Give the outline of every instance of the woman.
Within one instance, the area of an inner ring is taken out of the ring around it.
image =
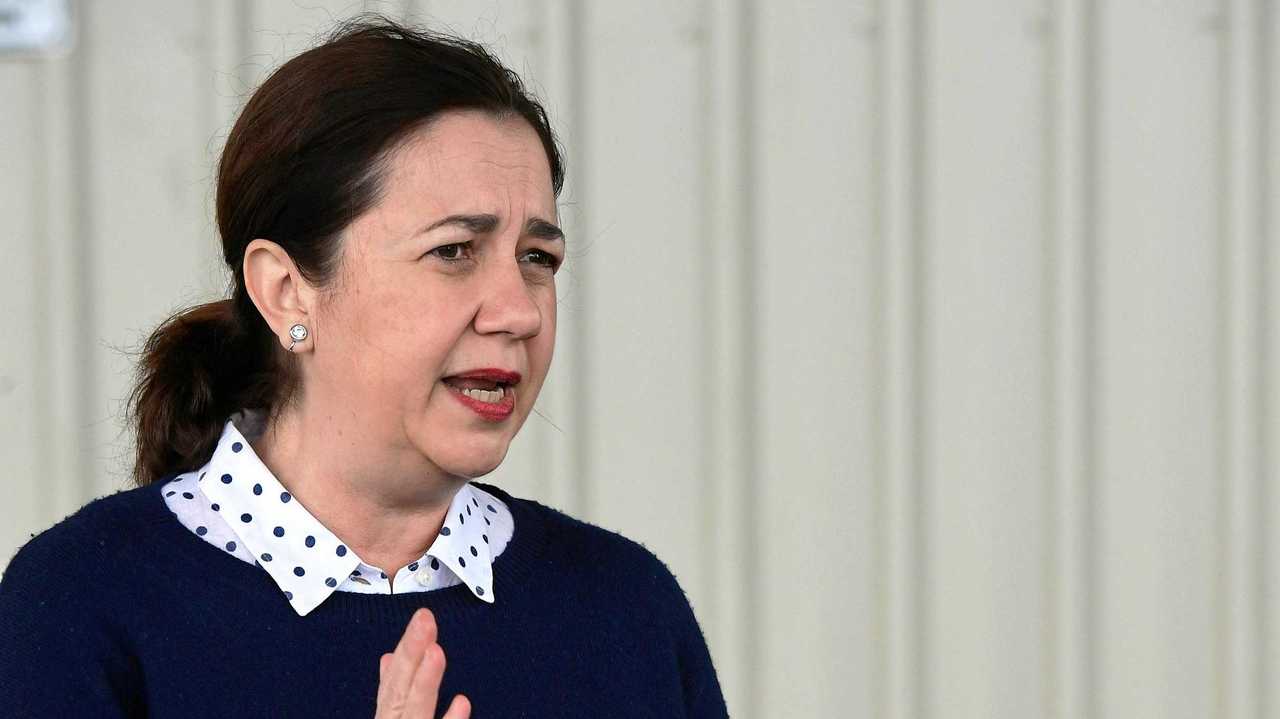
[[[533,406],[552,360],[556,323],[555,275],[566,250],[555,207],[565,170],[545,113],[514,75],[478,45],[374,18],[345,23],[322,44],[285,64],[252,95],[228,137],[217,175],[217,220],[233,282],[232,297],[171,316],[148,340],[129,408],[137,436],[137,487],[95,500],[27,543],[13,558],[0,585],[0,702],[7,716],[343,716],[412,717],[502,717],[719,717],[728,714],[707,648],[685,594],[665,564],[636,542],[473,479],[496,469]]]

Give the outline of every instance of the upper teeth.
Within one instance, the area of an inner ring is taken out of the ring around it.
[[[479,401],[494,403],[498,402],[504,397],[503,387],[499,387],[495,390],[471,389],[462,389],[463,394]]]

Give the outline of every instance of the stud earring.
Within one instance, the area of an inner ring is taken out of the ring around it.
[[[292,352],[295,344],[306,339],[308,335],[308,330],[303,324],[293,324],[289,331],[291,337],[293,341],[287,349]]]

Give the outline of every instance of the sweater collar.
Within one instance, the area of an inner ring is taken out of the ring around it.
[[[304,617],[338,590],[346,581],[360,581],[355,570],[366,563],[289,493],[255,453],[245,435],[256,436],[255,427],[260,428],[260,417],[241,411],[227,420],[210,461],[196,472],[201,492],[212,502],[212,508],[223,517],[283,593],[297,614]],[[440,533],[422,558],[406,567],[396,579],[403,582],[416,575],[426,581],[426,573],[447,566],[480,601],[494,603],[492,560],[486,531],[500,511],[490,503],[482,502],[469,481],[455,494]]]

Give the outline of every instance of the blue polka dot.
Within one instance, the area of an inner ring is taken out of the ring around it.
[[[498,511],[490,504],[486,504],[486,508],[491,512],[497,513],[496,512]]]
[[[336,554],[340,557],[345,556],[347,552],[347,548],[343,545],[338,545],[336,549]]]
[[[356,577],[361,576],[361,572],[357,569],[352,571],[351,576]]]
[[[487,534],[482,534],[483,541],[487,544],[489,540],[488,539]]]
[[[293,593],[289,591],[285,591],[286,598],[289,600],[293,600]]]
[[[189,492],[183,492],[182,496],[186,499],[190,500],[194,498],[193,494]]]
[[[305,572],[304,568],[300,566],[295,566],[293,573],[299,577],[304,576]]]
[[[216,503],[211,504],[211,509],[214,511],[219,511],[220,509],[220,505]]]
[[[418,562],[414,562],[408,565],[408,570],[411,571],[416,571],[418,567]]]
[[[473,556],[473,557],[478,556],[478,553],[475,547],[473,546],[474,545],[470,546],[470,551]]]
[[[272,561],[272,555],[268,553],[263,553],[261,556],[261,561],[268,562]]]
[[[203,480],[206,474],[205,472],[202,472],[199,478],[199,480]]]
[[[285,531],[283,527],[278,526],[274,528],[273,532],[276,537],[284,537]]]
[[[467,516],[470,516],[471,514],[471,510],[470,506],[466,506],[465,508],[466,510]]]
[[[477,585],[476,588],[478,595],[483,596],[484,594],[484,588]]]
[[[281,493],[280,500],[282,503],[286,503],[290,501],[291,497],[289,492],[286,491]]]
[[[461,524],[465,524],[465,517],[460,512],[458,516]]]
[[[261,495],[263,491],[261,484],[254,484],[253,491],[254,495]]]
[[[449,536],[451,534],[451,530],[449,527],[445,526],[441,528],[441,534],[445,536]]]
[[[430,563],[433,570],[439,570],[439,563],[437,559],[433,557]]]
[[[380,572],[380,575],[382,579],[386,579],[388,578],[386,574],[384,572]]]
[[[208,531],[206,527],[202,525],[197,527],[196,532],[198,536],[202,536],[206,535]]]
[[[305,540],[305,545],[309,548],[314,547],[315,543],[315,537],[308,535]]]
[[[334,578],[330,577],[331,578],[326,578],[325,582],[326,586],[331,587],[335,587],[337,583]]]
[[[243,513],[240,517],[242,522],[246,523],[251,522],[252,518],[251,514],[247,513]]]
[[[234,552],[236,548],[236,543],[233,541],[229,541],[225,546],[227,551]]]
[[[237,441],[232,444],[232,452],[239,452],[243,449],[243,444]]]
[[[475,497],[471,497],[471,501],[474,505],[478,507],[478,501]]]
[[[484,517],[486,524],[487,525],[491,526],[491,524],[490,520],[486,517]]]
[[[458,559],[461,566],[464,567],[466,566],[465,559],[459,555]]]
[[[232,475],[228,474],[222,474],[221,481],[225,484],[230,484],[232,481]]]
[[[177,493],[175,492],[177,491],[168,491],[165,496],[167,497],[172,496]]]

